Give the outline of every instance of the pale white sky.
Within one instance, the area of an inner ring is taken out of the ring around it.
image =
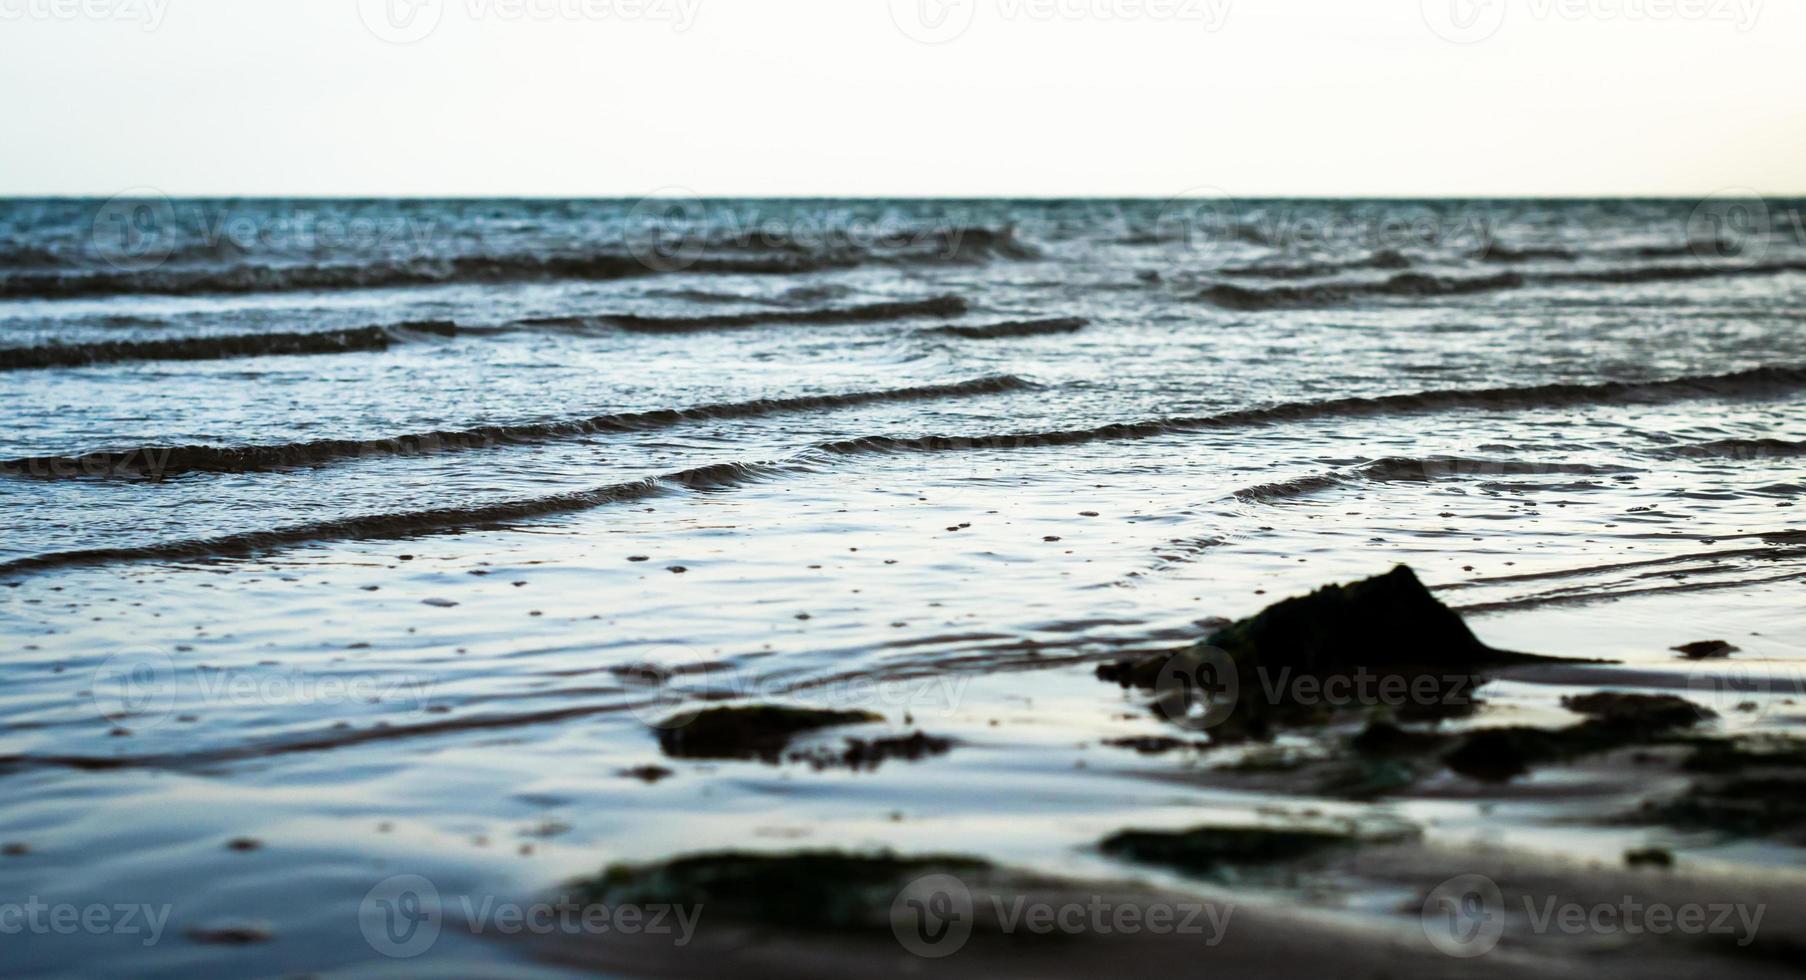
[[[1776,194],[1806,192],[1806,7],[1800,0],[0,0],[0,194],[111,194],[141,186],[172,194],[638,195],[673,186],[704,195],[1175,195],[1205,185],[1238,197],[1293,195],[1701,194],[1732,187]]]

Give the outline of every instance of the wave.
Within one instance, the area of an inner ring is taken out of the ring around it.
[[[1246,488],[1235,492],[1233,496],[1244,501],[1261,502],[1298,497],[1358,482],[1423,482],[1480,477],[1569,474],[1574,475],[1606,475],[1638,472],[1628,467],[1592,464],[1525,461],[1446,456],[1423,457],[1387,457],[1344,471],[1312,475],[1287,481]]]
[[[822,444],[815,449],[832,455],[851,455],[869,452],[925,452],[1069,446],[1094,442],[1151,438],[1173,434],[1322,419],[1470,409],[1487,410],[1539,408],[1581,404],[1648,403],[1708,397],[1756,397],[1806,388],[1806,364],[1763,367],[1718,375],[1686,376],[1656,381],[1553,384],[1483,389],[1451,389],[1378,396],[1354,396],[1318,401],[1286,403],[1207,416],[1171,418],[1112,424],[1084,429],[977,436],[869,437]]]
[[[1330,277],[1347,271],[1370,270],[1405,270],[1411,268],[1412,262],[1401,253],[1389,249],[1376,252],[1364,258],[1343,263],[1261,264],[1228,267],[1218,270],[1220,274],[1247,278],[1290,279]]]
[[[815,471],[817,464],[838,457],[885,453],[1001,450],[1060,446],[1325,418],[1458,409],[1534,408],[1568,404],[1659,401],[1701,397],[1759,396],[1806,387],[1806,365],[1764,367],[1721,375],[1682,377],[1657,381],[1566,384],[1470,390],[1449,390],[1283,404],[1195,418],[1159,419],[1073,430],[968,436],[879,436],[820,443],[785,462],[718,465],[591,490],[469,508],[453,508],[319,522],[275,530],[128,548],[93,549],[45,554],[0,563],[0,577],[56,567],[126,560],[176,560],[242,556],[279,547],[326,540],[402,537],[488,526],[686,489],[723,489],[790,473]]]
[[[1579,258],[1579,253],[1570,249],[1551,246],[1514,246],[1504,245],[1496,243],[1490,243],[1486,250],[1476,256],[1482,261],[1503,264],[1515,264],[1540,261],[1572,261]]]
[[[594,489],[483,505],[381,514],[299,524],[276,529],[128,547],[95,548],[39,555],[0,563],[0,576],[65,567],[137,560],[193,560],[249,556],[278,548],[324,541],[399,538],[431,533],[501,526],[518,521],[596,508],[613,503],[635,501],[682,491],[719,491],[802,470],[797,464],[721,463]]]
[[[1418,273],[1405,273],[1376,282],[1358,283],[1328,283],[1306,286],[1252,288],[1228,284],[1218,284],[1203,291],[1199,297],[1227,309],[1247,311],[1320,306],[1344,303],[1364,297],[1417,297],[1459,295],[1497,291],[1521,287],[1528,281],[1516,272],[1480,277],[1443,277]]]
[[[1652,454],[1670,458],[1688,458],[1717,457],[1737,459],[1786,458],[1806,456],[1806,441],[1792,441],[1770,438],[1753,439],[1728,439],[1662,448]]]
[[[1475,256],[1482,261],[1506,264],[1514,264],[1542,261],[1560,261],[1571,262],[1590,257],[1629,257],[1647,259],[1681,258],[1734,255],[1738,250],[1734,244],[1726,242],[1699,241],[1689,243],[1614,249],[1595,251],[1580,251],[1560,246],[1515,246],[1493,243]]]
[[[928,329],[922,332],[933,335],[950,336],[971,340],[987,340],[1076,333],[1088,326],[1088,321],[1082,318],[1056,318],[1050,319],[1005,322],[985,325],[967,326],[954,325]]]
[[[226,266],[186,266],[167,260],[154,269],[134,270],[21,272],[0,277],[0,299],[58,299],[132,295],[194,295],[419,287],[459,283],[501,283],[566,280],[611,281],[673,272],[727,275],[795,275],[856,268],[868,264],[977,264],[996,259],[1038,258],[1039,251],[1018,239],[1012,228],[957,227],[898,236],[913,251],[883,252],[858,246],[834,251],[741,246],[743,253],[689,255],[679,250],[666,259],[623,251],[549,255],[513,254],[378,260],[329,264],[242,264]]]
[[[1755,264],[1740,266],[1726,264],[1716,265],[1704,261],[1694,264],[1562,272],[1542,274],[1535,277],[1537,282],[1558,283],[1633,284],[1647,282],[1682,281],[1724,277],[1751,277],[1772,276],[1795,272],[1806,272],[1806,262],[1793,261]]]
[[[1792,572],[1764,578],[1750,578],[1697,582],[1692,581],[1661,585],[1582,592],[1562,590],[1552,594],[1533,595],[1516,599],[1451,606],[1454,610],[1465,615],[1483,615],[1552,606],[1593,604],[1628,598],[1731,589],[1747,589],[1806,580],[1806,572]]]
[[[332,440],[252,446],[146,446],[123,451],[94,453],[73,457],[38,457],[0,461],[0,476],[64,479],[89,477],[130,476],[158,479],[188,472],[245,473],[315,466],[346,459],[430,454],[534,443],[600,434],[643,431],[691,422],[734,419],[877,404],[989,395],[1029,389],[1033,384],[1015,376],[1001,375],[945,384],[756,400],[516,425],[496,425],[365,440]]]
[[[156,340],[51,345],[0,349],[0,370],[39,369],[141,361],[190,361],[262,356],[313,355],[384,350],[410,333],[447,337],[455,335],[459,328],[448,322],[434,321],[317,332],[204,336]]]
[[[654,317],[630,315],[612,315],[595,318],[629,332],[662,334],[738,328],[775,323],[800,324],[854,324],[918,318],[953,318],[968,312],[969,304],[960,296],[944,295],[924,300],[880,303],[848,307],[684,317]],[[536,326],[562,321],[529,321]]]
[[[1529,275],[1512,272],[1476,277],[1449,277],[1407,272],[1381,281],[1348,283],[1334,282],[1300,286],[1253,288],[1224,283],[1207,288],[1198,297],[1225,308],[1243,311],[1312,307],[1344,304],[1364,298],[1451,296],[1502,291],[1533,285],[1554,285],[1583,283],[1624,285],[1719,278],[1772,276],[1806,271],[1806,262],[1790,261],[1744,265],[1701,263],[1694,264],[1548,272]]]

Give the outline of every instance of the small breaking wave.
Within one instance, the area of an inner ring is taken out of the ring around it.
[[[448,322],[432,321],[331,331],[211,336],[82,344],[57,344],[29,347],[0,349],[0,370],[40,369],[142,361],[192,361],[264,356],[315,355],[384,350],[409,333],[446,337],[454,336],[459,328]]]
[[[1758,263],[1745,266],[1717,265],[1703,261],[1697,264],[1658,266],[1548,273],[1535,277],[1539,283],[1590,283],[1624,285],[1651,282],[1684,281],[1725,277],[1759,277],[1806,271],[1806,262],[1788,262]]]
[[[610,414],[545,423],[488,426],[363,440],[332,440],[252,446],[147,446],[118,452],[99,452],[73,457],[39,457],[0,461],[0,476],[64,479],[118,476],[161,478],[192,472],[243,473],[301,468],[350,459],[444,453],[669,427],[688,422],[736,419],[787,413],[836,409],[873,404],[980,396],[1028,389],[1034,386],[1017,376],[999,375],[946,384],[769,399],[640,412]]]
[[[0,577],[50,569],[124,561],[152,560],[173,561],[244,557],[276,549],[315,542],[396,538],[507,525],[513,522],[591,509],[613,503],[639,500],[684,491],[719,491],[800,470],[796,464],[721,463],[594,489],[483,505],[381,514],[307,523],[276,529],[128,547],[86,549],[45,554],[0,563]]]
[[[1325,278],[1349,271],[1370,270],[1398,271],[1411,268],[1412,262],[1400,252],[1388,249],[1376,252],[1364,258],[1343,263],[1323,263],[1287,264],[1271,263],[1226,267],[1218,271],[1223,275],[1249,278],[1282,279]]]
[[[1252,288],[1229,284],[1220,284],[1209,287],[1199,297],[1227,309],[1249,311],[1334,305],[1368,297],[1424,297],[1472,294],[1512,289],[1524,286],[1527,280],[1516,272],[1480,277],[1444,277],[1418,273],[1404,273],[1381,281],[1364,283],[1328,283],[1306,286]]]
[[[1076,333],[1088,326],[1088,321],[1082,318],[1057,318],[1037,320],[1015,321],[973,326],[952,325],[927,329],[922,332],[932,335],[949,336],[970,340],[987,340]]]
[[[565,280],[609,281],[674,273],[733,275],[797,275],[855,268],[865,265],[980,264],[994,259],[1034,259],[1040,252],[1017,238],[1013,229],[973,228],[932,229],[907,236],[902,250],[888,251],[857,246],[834,249],[804,249],[757,243],[728,252],[690,255],[680,251],[663,260],[626,251],[544,255],[538,254],[471,255],[313,264],[252,264],[197,266],[170,261],[147,270],[79,270],[29,271],[0,276],[0,299],[61,299],[132,295],[197,295],[422,287],[461,283],[487,284]]]
[[[1618,382],[1439,391],[1282,404],[1203,417],[1145,420],[1084,429],[968,436],[877,436],[820,443],[782,463],[722,464],[610,487],[470,508],[454,508],[311,523],[283,529],[131,548],[92,549],[39,555],[0,563],[0,577],[68,565],[130,560],[172,560],[242,556],[280,547],[318,541],[402,537],[496,525],[547,515],[585,510],[615,502],[688,489],[725,489],[793,473],[812,472],[839,457],[886,453],[984,451],[1052,447],[1325,418],[1470,408],[1483,410],[1617,402],[1644,403],[1689,398],[1756,396],[1806,388],[1806,366],[1769,366],[1735,373],[1640,382]]]
[[[1594,464],[1501,460],[1448,456],[1423,457],[1387,457],[1343,471],[1311,475],[1287,481],[1265,484],[1236,491],[1232,496],[1246,502],[1266,502],[1300,497],[1360,482],[1390,483],[1395,482],[1428,482],[1502,476],[1545,475],[1606,475],[1639,472],[1627,467]]]
[[[968,312],[969,304],[960,296],[944,295],[924,300],[876,303],[858,306],[804,310],[774,310],[749,313],[680,317],[657,317],[630,315],[604,316],[595,319],[630,332],[664,334],[739,328],[777,323],[818,325],[867,323],[920,318],[953,318]],[[561,321],[530,321],[537,326]]]
[[[1740,459],[1789,458],[1806,456],[1806,441],[1792,441],[1770,438],[1753,439],[1726,439],[1694,444],[1667,447],[1654,451],[1653,455],[1669,458],[1717,458]]]

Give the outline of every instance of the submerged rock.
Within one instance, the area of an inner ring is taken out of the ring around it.
[[[712,708],[702,712],[685,724],[661,728],[658,737],[661,748],[672,757],[716,759],[758,759],[774,763],[780,760],[791,739],[796,735],[836,726],[883,721],[882,716],[863,711],[837,711],[769,705]]]
[[[1630,851],[1625,854],[1625,861],[1627,866],[1633,868],[1656,868],[1665,869],[1672,868],[1674,864],[1673,853],[1663,848],[1646,848]]]
[[[930,736],[919,730],[908,736],[867,740],[848,738],[842,750],[822,749],[790,754],[790,760],[809,763],[818,770],[841,767],[857,770],[873,770],[886,761],[894,760],[915,761],[948,753],[954,745],[953,740]]]
[[[1671,648],[1687,658],[1695,660],[1724,658],[1740,649],[1722,639],[1689,643]]]
[[[988,871],[992,865],[979,859],[959,856],[900,857],[889,853],[866,855],[823,851],[780,854],[721,852],[682,857],[665,863],[640,866],[614,865],[597,878],[576,883],[580,896],[588,903],[701,906],[727,920],[758,922],[787,928],[836,930],[889,927],[891,906],[902,889],[918,877],[938,873],[964,875]]]
[[[1321,722],[1341,708],[1388,705],[1406,720],[1445,718],[1473,710],[1472,689],[1485,680],[1482,669],[1547,659],[1493,649],[1480,642],[1457,614],[1435,598],[1407,565],[1384,575],[1287,599],[1219,630],[1197,647],[1175,653],[1099,666],[1098,677],[1124,686],[1158,691],[1157,713],[1176,721],[1188,706],[1170,702],[1191,700],[1197,687],[1186,675],[1229,668],[1234,670],[1233,696],[1222,717],[1208,724],[1216,737],[1263,733],[1273,722]],[[1349,696],[1330,696],[1332,677],[1349,689]]]
[[[1492,649],[1479,641],[1458,615],[1434,597],[1408,566],[1401,565],[1384,575],[1344,585],[1326,586],[1309,595],[1287,599],[1215,633],[1206,643],[1228,652],[1240,662],[1253,661],[1272,671],[1289,667],[1301,673],[1332,674],[1358,667],[1372,670],[1474,668],[1542,659]]]
[[[1253,827],[1199,827],[1181,831],[1124,830],[1103,840],[1099,846],[1104,854],[1134,862],[1164,866],[1191,874],[1209,876],[1220,875],[1236,867],[1293,862],[1335,848],[1351,846],[1360,841],[1353,833],[1319,829],[1288,829]]]
[[[1589,717],[1580,724],[1560,729],[1516,727],[1485,729],[1468,734],[1444,760],[1456,773],[1488,781],[1504,781],[1525,774],[1535,765],[1569,760],[1660,740],[1674,732],[1715,716],[1710,710],[1673,695],[1643,695],[1602,692],[1563,700],[1563,707]]]

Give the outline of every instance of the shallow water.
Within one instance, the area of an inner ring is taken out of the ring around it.
[[[1806,543],[1796,506],[1806,485],[1805,248],[1778,201],[1762,236],[1674,203],[702,202],[665,221],[617,202],[176,202],[150,205],[154,234],[126,240],[97,232],[97,202],[9,202],[0,208],[0,347],[87,345],[82,367],[10,368],[0,438],[0,620],[9,653],[0,667],[0,838],[31,850],[0,861],[0,892],[66,903],[169,903],[168,935],[148,950],[131,935],[6,937],[10,972],[169,974],[384,970],[357,918],[370,887],[394,874],[425,874],[443,894],[522,898],[607,864],[716,847],[828,845],[962,851],[1055,871],[1112,873],[1090,844],[1126,824],[1183,826],[1207,812],[1334,802],[1224,791],[1184,777],[1193,764],[1098,747],[1100,737],[1158,733],[1158,725],[1089,675],[1093,661],[1174,645],[1295,592],[1408,563],[1493,644],[1624,664],[1597,681],[1713,694],[1727,728],[1797,727],[1789,685],[1806,659]],[[861,773],[663,760],[646,726],[706,692],[875,708],[900,732],[916,726],[961,741],[948,757]],[[1372,806],[1378,815],[1574,853],[1607,852],[1644,832],[1545,827],[1590,794],[1559,791],[1524,813],[1482,807],[1452,797]],[[1760,708],[1666,648],[1705,637],[1735,641]],[[329,354],[256,354],[255,336],[382,327],[380,346]],[[450,930],[414,967],[434,975],[471,956],[528,975],[520,950]],[[1499,717],[1542,718],[1568,689],[1530,678],[1487,691]],[[142,361],[149,344],[196,337],[251,337],[249,356]],[[937,329],[1071,317],[1083,330],[977,339]],[[248,921],[268,927],[269,941],[228,948],[191,941],[186,930]],[[646,663],[687,669],[672,685],[649,688],[614,670]],[[871,308],[949,296],[966,304],[952,315]],[[677,775],[651,786],[620,773],[662,761]],[[608,318],[661,317],[655,333]]]

